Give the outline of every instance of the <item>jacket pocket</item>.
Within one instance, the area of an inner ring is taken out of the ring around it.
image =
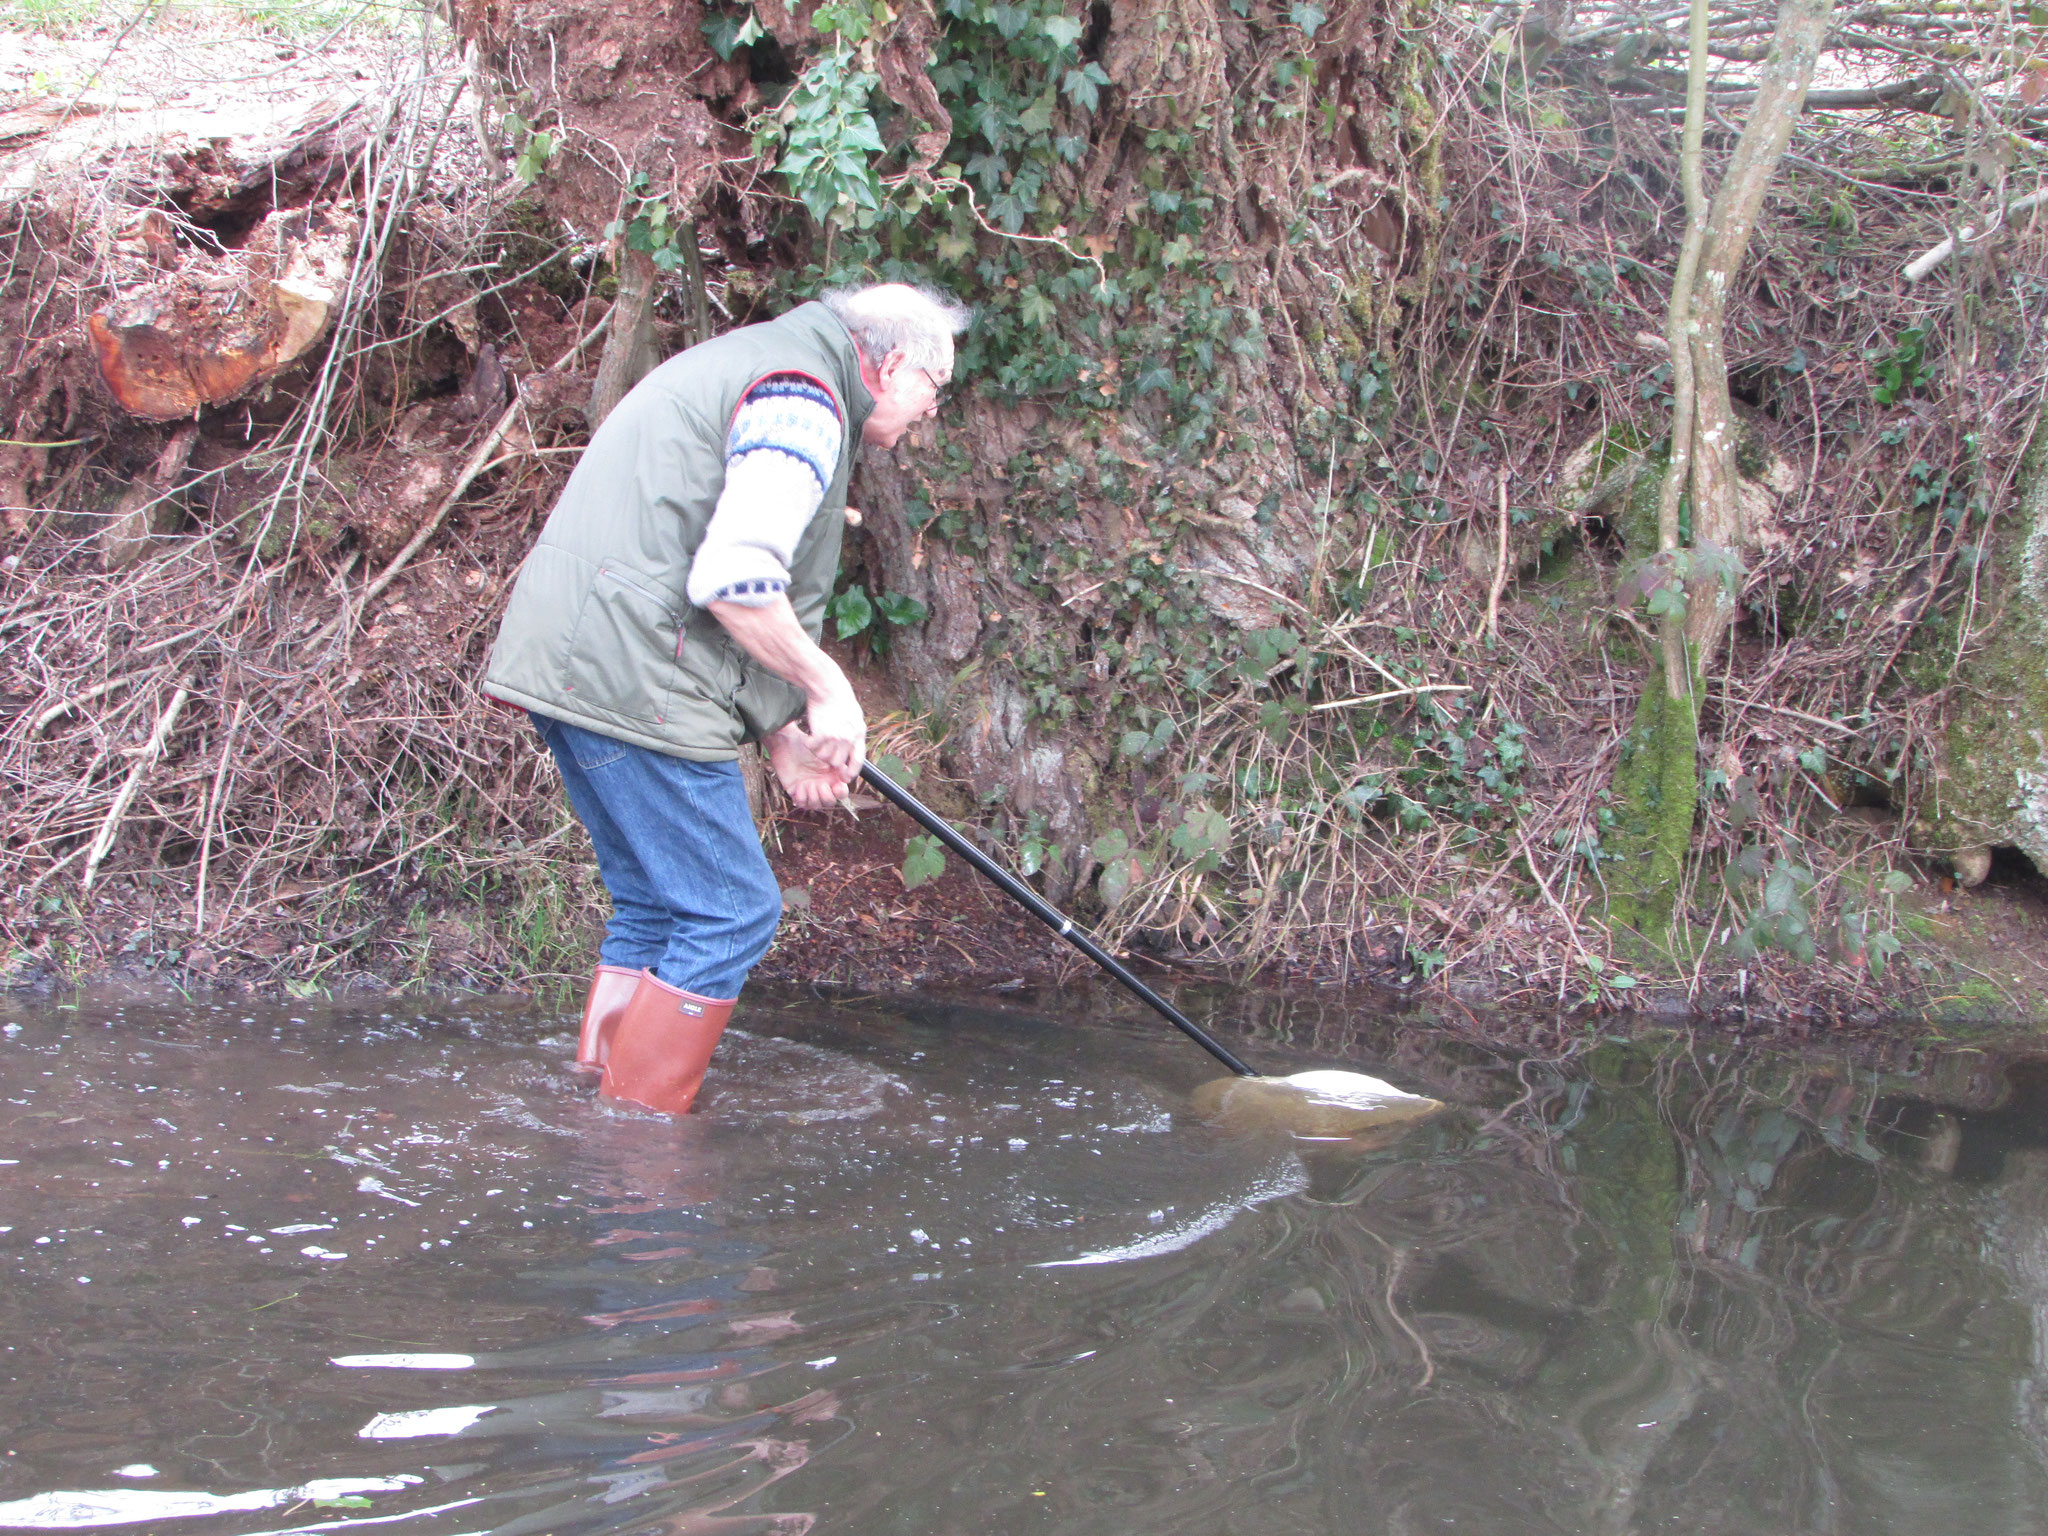
[[[608,562],[597,570],[579,613],[563,660],[563,691],[592,709],[660,725],[667,714],[678,623],[670,601],[658,595],[653,583],[632,570]]]

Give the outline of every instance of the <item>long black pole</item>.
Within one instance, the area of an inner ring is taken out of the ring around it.
[[[991,881],[1236,1074],[1250,1078],[1257,1073],[1114,958],[1080,928],[871,763],[865,763],[860,772],[865,781]]]

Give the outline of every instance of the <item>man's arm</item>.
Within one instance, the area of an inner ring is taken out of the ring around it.
[[[749,656],[803,692],[808,702],[808,732],[793,723],[777,735],[791,738],[785,745],[798,745],[838,785],[840,794],[857,773],[865,755],[865,715],[842,669],[805,633],[785,593],[766,603],[712,602],[709,611]],[[770,742],[771,759],[793,795],[797,792],[783,771],[784,764],[799,761]]]

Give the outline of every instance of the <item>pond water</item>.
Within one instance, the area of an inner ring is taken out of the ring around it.
[[[607,1110],[566,1069],[574,1022],[518,1002],[296,1006],[0,1003],[0,1528],[219,1531],[842,1533],[1801,1532],[2042,1532],[2048,1519],[2048,1063],[1978,1051],[1771,1056],[1590,1041],[1541,1059],[1315,999],[1259,1000],[1217,1026],[1273,1071],[1332,1064],[1377,1073],[1453,1106],[1388,1146],[1339,1148],[1225,1134],[1186,1115],[1207,1060],[1167,1030],[1085,998],[1010,1009],[760,996],[743,1007],[697,1114],[679,1124]]]

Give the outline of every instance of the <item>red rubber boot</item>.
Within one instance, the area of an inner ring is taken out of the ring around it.
[[[695,1100],[714,1049],[728,1021],[736,1000],[707,999],[669,985],[644,971],[612,1034],[600,1095],[668,1114],[687,1114]]]
[[[641,972],[621,966],[598,965],[588,991],[580,1032],[575,1067],[580,1071],[599,1073],[603,1070],[616,1024],[637,987]]]

